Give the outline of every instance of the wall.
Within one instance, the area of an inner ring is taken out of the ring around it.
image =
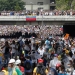
[[[49,10],[49,5],[32,5],[34,6],[30,5],[25,5],[25,7],[27,10],[31,10],[33,7],[33,10],[37,10],[39,8],[44,8],[44,10]]]
[[[50,2],[50,0],[22,0],[27,3],[26,4],[26,5],[30,5],[31,3],[31,2],[35,5],[37,5],[37,2],[43,2],[45,4],[49,4]]]

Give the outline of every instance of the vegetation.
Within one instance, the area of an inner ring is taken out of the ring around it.
[[[7,10],[11,10],[9,11],[13,10],[14,11],[15,10],[20,11],[18,10],[23,10],[24,8],[25,3],[21,0],[0,0],[0,11]]]
[[[56,0],[56,9],[61,10],[65,10],[74,9],[75,11],[75,0]]]

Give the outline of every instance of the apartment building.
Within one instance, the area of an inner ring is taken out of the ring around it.
[[[55,0],[23,0],[25,3],[25,9],[28,10],[41,10],[39,9],[48,10],[54,10],[56,5]]]

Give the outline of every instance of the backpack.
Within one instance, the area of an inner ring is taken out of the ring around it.
[[[25,68],[26,70],[30,70],[31,68],[31,62],[30,61],[26,61],[25,64]]]
[[[46,72],[46,67],[44,66],[38,66],[36,71],[37,75],[39,74],[42,75],[46,75],[45,70]]]

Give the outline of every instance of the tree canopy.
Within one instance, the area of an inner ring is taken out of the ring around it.
[[[24,8],[25,3],[21,0],[0,0],[0,11],[7,10],[7,11],[10,10],[10,11],[13,10],[13,11],[18,10],[16,11],[21,10],[25,9]]]
[[[75,0],[56,0],[56,9],[63,10],[67,10],[71,9],[75,10]]]

